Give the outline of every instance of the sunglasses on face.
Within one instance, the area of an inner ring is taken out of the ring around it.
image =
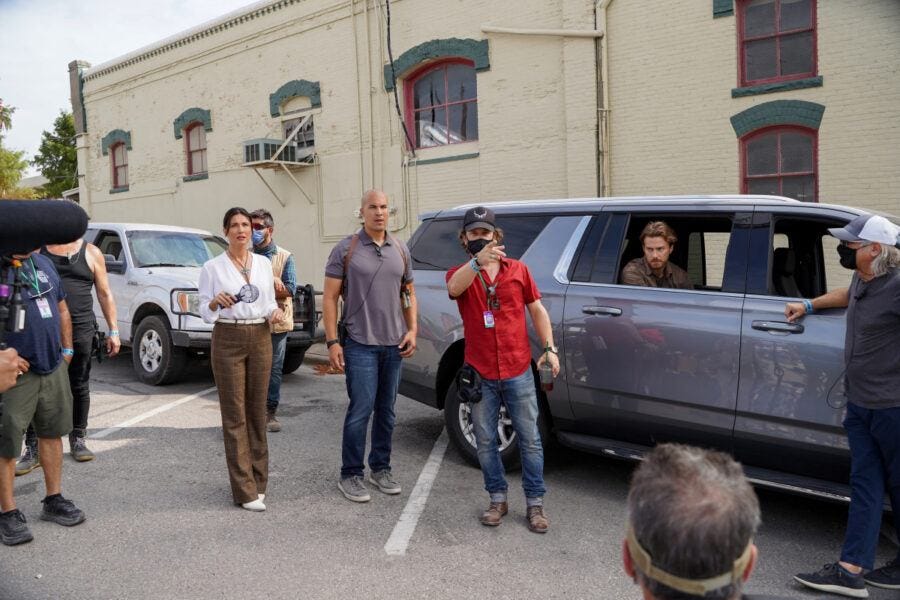
[[[253,225],[252,223],[252,229],[258,231],[267,229],[267,226],[263,224],[258,223],[254,223]]]

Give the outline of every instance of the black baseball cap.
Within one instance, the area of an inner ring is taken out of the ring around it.
[[[492,210],[482,206],[478,206],[466,211],[464,218],[463,225],[465,231],[469,231],[474,229],[481,228],[493,231],[495,230],[495,216]]]

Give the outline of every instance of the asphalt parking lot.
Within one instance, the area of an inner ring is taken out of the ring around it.
[[[239,598],[528,598],[638,599],[639,591],[621,569],[621,546],[630,464],[560,449],[549,454],[545,470],[551,531],[543,536],[530,533],[525,527],[523,498],[517,473],[511,474],[511,512],[500,528],[481,527],[476,520],[486,501],[479,472],[466,464],[452,447],[444,449],[442,414],[401,396],[398,400],[392,469],[405,489],[399,497],[373,492],[370,504],[350,504],[335,489],[340,460],[340,432],[346,401],[342,375],[318,375],[309,363],[285,378],[280,416],[284,431],[270,435],[270,483],[266,513],[251,513],[232,506],[223,454],[218,407],[211,372],[201,367],[192,370],[186,382],[157,389],[135,382],[127,355],[94,368],[90,447],[98,455],[94,462],[78,464],[65,456],[63,492],[85,510],[89,520],[72,530],[38,520],[43,488],[41,470],[16,479],[16,498],[34,533],[34,542],[18,547],[0,547],[0,598],[14,600],[48,599]],[[835,560],[844,534],[845,506],[761,490],[764,523],[759,534],[760,563],[747,591],[796,598],[823,598],[792,583],[791,575]],[[884,538],[877,554],[881,564],[897,550]],[[872,599],[898,598],[895,592],[869,590]]]

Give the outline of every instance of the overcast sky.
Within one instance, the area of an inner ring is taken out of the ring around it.
[[[0,96],[4,103],[17,107],[12,119],[12,129],[4,134],[4,146],[11,149],[26,150],[28,160],[32,159],[38,148],[42,131],[52,129],[53,122],[61,109],[71,111],[67,64],[76,58],[97,65],[255,2],[251,0],[0,0]]]

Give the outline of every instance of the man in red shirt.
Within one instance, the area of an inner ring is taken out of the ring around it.
[[[501,402],[506,406],[519,444],[523,474],[523,486],[526,498],[528,527],[532,532],[545,533],[550,526],[543,509],[544,484],[543,475],[543,450],[537,424],[538,410],[535,382],[531,367],[531,352],[525,320],[525,307],[530,314],[536,331],[545,349],[537,365],[550,364],[554,378],[560,370],[549,317],[540,300],[540,294],[527,267],[519,261],[506,258],[502,244],[502,230],[496,228],[494,214],[489,208],[477,207],[465,212],[460,241],[471,257],[470,261],[448,271],[446,278],[449,295],[457,301],[463,322],[465,338],[465,361],[482,376],[482,399],[471,407],[478,456],[490,502],[489,508],[482,514],[481,523],[488,526],[498,526],[508,511],[507,494],[508,488],[498,446],[497,426]]]

